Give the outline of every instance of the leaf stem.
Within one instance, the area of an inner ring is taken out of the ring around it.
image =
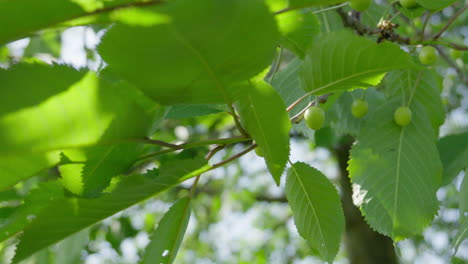
[[[228,105],[233,117],[235,124],[236,127],[244,137],[250,137],[250,136],[245,130],[240,123],[240,122],[233,106],[233,105],[230,104]]]
[[[244,155],[257,147],[257,144],[254,144],[239,153],[225,160],[220,162],[213,165],[212,164],[212,169],[214,169],[222,166],[234,160],[243,156]]]
[[[206,160],[210,160],[216,153],[225,148],[226,145],[219,145],[217,146],[211,150],[209,152],[205,157]]]

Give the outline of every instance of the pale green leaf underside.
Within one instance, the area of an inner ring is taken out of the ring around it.
[[[437,211],[438,205],[436,194],[441,179],[442,167],[435,143],[435,134],[423,107],[415,101],[411,106],[413,117],[411,123],[403,128],[397,126],[393,119],[394,110],[401,104],[401,98],[396,98],[379,107],[369,119],[357,137],[357,144],[353,146],[348,169],[353,186],[353,201],[359,206],[367,221],[376,231],[392,237],[396,241],[419,233],[430,223]]]
[[[290,149],[289,144],[289,132],[291,127],[291,123],[283,101],[273,88],[264,82],[250,83],[236,89],[239,91],[233,95],[242,123],[247,131],[251,135],[262,151],[268,168],[278,186],[288,159]]]
[[[55,243],[74,233],[75,233],[116,213],[162,192],[180,182],[180,180],[195,176],[207,165],[205,159],[200,156],[192,158],[186,158],[179,160],[175,160],[162,164],[158,172],[150,172],[145,175],[137,175],[129,176],[123,180],[112,193],[104,195],[96,199],[64,198],[52,202],[43,210],[35,216],[32,222],[24,228],[24,232],[20,239],[16,252],[15,261],[19,261],[42,249]]]
[[[303,89],[316,95],[320,95],[332,92],[348,91],[357,88],[365,88],[377,85],[387,72],[392,70],[413,67],[414,65],[410,56],[399,48],[399,46],[389,42],[378,44],[368,39],[354,35],[351,31],[335,32],[319,37],[320,41],[316,41],[309,49],[305,58],[300,74],[303,85]]]
[[[169,264],[173,263],[186,230],[190,217],[191,206],[189,197],[185,197],[177,201],[165,214],[159,223],[158,227],[152,235],[152,239],[145,250],[145,254],[140,264],[151,264],[155,263],[162,264]]]
[[[230,84],[252,78],[266,68],[273,58],[278,34],[274,18],[263,1],[255,0],[223,1],[209,0],[193,1],[189,0],[180,0],[167,3],[151,10],[169,17],[168,22],[148,27],[139,27],[120,24],[113,27],[104,37],[99,49],[100,53],[109,65],[109,69],[136,85],[149,96],[163,104],[187,103],[192,104],[215,103],[228,103],[232,100],[228,97]]]
[[[444,168],[442,184],[447,184],[451,182],[458,174],[462,170],[468,166],[468,132],[459,134],[449,135],[440,139],[437,145],[441,159]]]
[[[304,163],[295,163],[288,171],[285,190],[288,201],[292,209],[295,223],[300,235],[308,241],[311,246],[319,252],[321,257],[327,261],[332,262],[338,251],[344,229],[344,216],[338,192],[331,182],[319,171]]]

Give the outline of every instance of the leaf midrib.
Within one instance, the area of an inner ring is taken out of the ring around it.
[[[293,170],[298,180],[305,195],[312,210],[312,212],[317,223],[319,228],[318,228],[321,238],[323,244],[327,243],[326,242],[322,231],[322,227],[320,223],[316,214],[316,212],[312,202],[308,194],[302,181],[301,180],[299,175],[294,165],[290,167],[293,169]],[[325,254],[328,258],[328,250],[326,247],[322,247],[326,250]]]

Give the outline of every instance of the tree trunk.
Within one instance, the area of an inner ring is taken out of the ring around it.
[[[352,203],[352,190],[347,169],[350,148],[352,143],[351,139],[337,146],[335,150],[336,156],[338,160],[340,171],[340,182],[342,193],[342,201],[345,218],[345,236],[344,240],[348,258],[351,264],[394,264],[398,263],[393,244],[391,239],[372,230],[365,221],[358,208]]]

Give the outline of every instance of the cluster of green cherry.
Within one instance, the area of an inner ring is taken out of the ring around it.
[[[317,106],[312,106],[305,111],[304,116],[305,121],[308,127],[314,130],[318,130],[324,125],[325,119],[325,111],[321,107]],[[395,110],[394,115],[394,120],[396,124],[402,127],[406,126],[410,123],[412,118],[412,114],[411,109],[407,106],[400,106]],[[419,57],[420,62],[425,65],[429,65],[434,63],[437,59],[437,52],[435,48],[431,46],[425,46],[420,50]],[[351,112],[354,117],[358,118],[362,118],[367,114],[368,110],[368,104],[366,100],[360,99],[355,99],[351,106]]]
[[[366,10],[370,5],[372,1],[373,0],[350,0],[350,5],[354,10],[359,11],[361,12]],[[416,0],[399,0],[400,3],[402,7],[410,9],[410,8],[414,8],[418,6],[418,4]]]

